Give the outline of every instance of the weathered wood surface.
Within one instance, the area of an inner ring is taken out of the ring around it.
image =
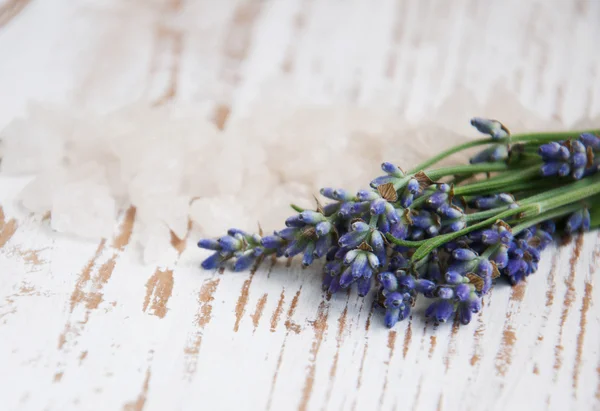
[[[197,268],[204,254],[193,246],[196,238],[174,243],[171,261],[157,267],[141,266],[134,242],[136,230],[134,209],[124,214],[114,237],[96,245],[52,233],[46,220],[22,213],[13,200],[26,180],[2,177],[0,181],[0,390],[2,409],[114,409],[137,410],[203,409],[411,409],[415,410],[600,409],[599,236],[593,232],[546,252],[537,274],[520,287],[497,286],[485,300],[485,308],[468,327],[434,326],[417,315],[392,330],[384,329],[380,313],[353,293],[328,299],[321,293],[318,270],[302,270],[297,263],[266,261],[252,273],[211,273]],[[32,99],[107,109],[145,98],[159,105],[174,101],[200,105],[221,127],[255,101],[259,86],[273,76],[284,76],[297,85],[299,98],[316,102],[371,104],[386,89],[386,97],[410,117],[423,116],[461,85],[483,98],[499,80],[533,113],[567,123],[600,113],[600,1],[352,1],[324,0],[264,1],[169,0],[132,1],[1,0],[0,5],[0,126],[23,111],[26,102]]]

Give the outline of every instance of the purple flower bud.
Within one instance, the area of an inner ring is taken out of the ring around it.
[[[221,250],[221,246],[217,240],[209,239],[201,239],[198,243],[198,247],[204,249],[217,251]]]
[[[441,287],[437,289],[437,296],[443,299],[451,299],[453,298],[455,294],[453,289],[449,287]]]
[[[387,218],[379,218],[378,221],[377,226],[378,230],[382,233],[388,233],[390,230],[390,224]]]
[[[391,308],[387,308],[385,313],[384,322],[386,327],[391,328],[395,326],[399,319],[400,311],[401,310],[397,307],[393,307]]]
[[[420,188],[420,186],[418,180],[414,178],[411,178],[408,182],[405,188],[405,190],[411,193],[412,194],[417,194]]]
[[[325,264],[324,268],[324,272],[328,274],[333,276],[338,275],[341,273],[342,267],[342,263],[339,261],[332,261]]]
[[[250,267],[255,260],[255,256],[252,250],[250,250],[245,252],[238,258],[234,265],[233,270],[236,272],[244,271],[250,268]]]
[[[425,236],[425,232],[423,229],[415,228],[411,231],[410,238],[413,241],[418,241],[422,240]]]
[[[482,277],[489,277],[491,276],[493,271],[493,267],[490,261],[484,258],[481,258],[477,270],[477,274],[478,274]]]
[[[388,294],[386,298],[384,303],[385,307],[389,308],[392,307],[400,307],[403,303],[403,296],[401,293],[397,292],[393,292]]]
[[[427,227],[425,230],[427,234],[431,237],[438,235],[439,231],[439,227],[435,226],[432,225],[432,226]]]
[[[340,206],[339,213],[340,216],[345,219],[348,219],[354,215],[354,207],[355,203],[351,201],[347,201],[349,202],[345,202]]]
[[[357,192],[356,197],[359,201],[372,201],[378,198],[379,198],[379,194],[371,190],[361,190]]]
[[[383,272],[378,275],[378,277],[379,281],[385,290],[390,291],[396,291],[398,288],[398,281],[394,274],[390,272]]]
[[[455,249],[452,253],[453,258],[457,260],[464,261],[469,261],[474,259],[477,258],[477,253],[476,253],[472,250],[464,248],[458,248],[460,249]]]
[[[230,236],[223,236],[217,240],[219,244],[223,250],[232,252],[240,250],[243,244],[241,243],[243,242],[238,239]]]
[[[210,256],[201,263],[202,268],[206,270],[213,270],[217,268],[218,268],[222,261],[222,256],[217,252]]]
[[[464,215],[462,210],[458,207],[447,204],[443,204],[437,211],[445,217],[449,219],[456,219],[461,217]]]
[[[371,253],[368,253],[367,255],[369,264],[372,268],[373,269],[378,269],[380,266],[381,268],[382,263],[375,254]]]
[[[318,223],[315,228],[317,235],[317,236],[321,237],[326,235],[329,234],[332,228],[332,224],[331,223],[327,221],[323,221],[323,222]]]
[[[369,211],[370,206],[371,202],[369,201],[362,201],[357,203],[353,203],[350,213],[353,215],[360,215],[365,213]]]
[[[556,175],[561,167],[564,163],[556,161],[551,161],[553,162],[548,162],[544,163],[541,167],[541,172],[543,176],[551,176]]]
[[[411,206],[414,200],[414,195],[411,193],[407,191],[403,191],[400,196],[400,203],[402,207],[407,208]]]
[[[335,189],[329,187],[325,187],[320,190],[321,195],[322,195],[327,198],[334,200],[337,200],[337,198],[335,194]]]
[[[382,235],[379,231],[374,231],[371,233],[370,244],[373,249],[376,256],[381,262],[385,261],[386,257],[386,249],[384,239]]]
[[[559,168],[557,174],[562,177],[563,177],[567,176],[570,172],[571,169],[568,163],[562,163]]]
[[[411,307],[409,304],[405,303],[398,308],[400,308],[399,321],[401,321],[405,319],[409,316]]]
[[[350,201],[354,199],[354,196],[349,192],[343,189],[335,189],[333,195],[334,193],[335,199],[336,199],[340,201]]]
[[[396,238],[401,239],[403,240],[407,238],[409,231],[409,226],[402,221],[397,222],[399,223],[393,224],[391,225],[390,230],[390,234]]]
[[[586,152],[586,148],[584,144],[581,141],[577,140],[572,140],[571,143],[571,148],[572,152],[577,153],[584,153]]]
[[[334,255],[334,259],[340,260],[344,259],[345,256],[348,251],[349,253],[350,249],[347,247],[341,247],[339,248],[338,248]]]
[[[562,154],[559,153],[562,147],[559,143],[555,142],[549,142],[551,143],[544,144],[539,147],[538,152],[544,159],[558,159],[562,157]],[[561,159],[566,159],[565,157]]]
[[[454,291],[456,295],[457,298],[461,301],[467,301],[470,295],[471,291],[471,287],[467,284],[460,284],[455,287]]]
[[[404,176],[404,174],[401,169],[397,166],[389,162],[383,162],[381,166],[382,170],[386,173],[390,175],[395,177],[399,177],[399,178]]]
[[[455,271],[460,274],[464,275],[475,270],[478,264],[478,260],[476,259],[465,261],[457,260],[451,263],[448,268],[448,271]]]
[[[351,229],[354,231],[359,232],[366,232],[370,230],[370,226],[366,223],[362,221],[356,221],[351,225]]]
[[[331,246],[332,241],[332,237],[330,236],[322,236],[316,241],[314,253],[313,253],[316,258],[320,258],[324,256],[327,252]]]
[[[300,213],[298,217],[299,220],[307,224],[311,224],[312,225],[316,224],[325,220],[325,216],[319,212],[311,211],[307,210]]]
[[[354,248],[360,245],[366,238],[369,232],[361,231],[352,231],[342,236],[339,240],[339,245],[343,247]]]
[[[436,221],[435,221],[432,213],[423,210],[419,212],[419,214],[412,216],[412,220],[414,227],[420,228],[422,229],[426,229],[431,226],[436,225]]]
[[[470,164],[477,164],[485,162],[493,162],[508,159],[508,146],[500,144],[495,144],[485,149],[474,156],[470,160]]]
[[[276,235],[272,235],[270,236],[266,236],[261,239],[261,242],[262,246],[268,249],[276,249],[282,246],[285,242],[285,240],[280,237]]]
[[[386,209],[387,200],[380,198],[371,202],[370,211],[371,215],[380,215],[384,213]]]
[[[429,206],[434,209],[438,208],[447,201],[448,197],[448,193],[438,191],[438,192],[433,193],[426,201]]]
[[[553,234],[556,230],[556,226],[555,222],[551,220],[548,220],[540,224],[541,231],[542,230],[548,232],[548,233]]]
[[[498,120],[487,119],[475,117],[471,119],[471,125],[475,127],[479,132],[490,135],[492,139],[498,139],[508,137],[508,133],[505,127]]]
[[[400,275],[397,277],[398,281],[398,285],[403,289],[409,290],[413,290],[415,287],[415,280],[412,276],[408,275]]]
[[[402,254],[398,253],[394,253],[394,255],[390,258],[389,267],[388,269],[392,271],[399,270],[397,269],[407,268],[409,265],[408,261]]]
[[[482,299],[479,297],[473,297],[473,295],[472,295],[468,302],[468,306],[470,310],[472,313],[476,313],[480,311],[482,307]]]
[[[294,227],[298,228],[303,227],[307,224],[306,223],[300,219],[300,215],[296,215],[286,219],[285,223],[286,227]]]
[[[424,293],[423,294],[431,292],[435,289],[436,286],[434,282],[424,279],[420,279],[416,281],[416,283],[415,290],[420,293]]]
[[[350,285],[355,281],[355,277],[352,275],[352,271],[351,267],[348,267],[342,274],[340,277],[339,281],[340,285],[342,288],[346,288]]]
[[[571,158],[571,163],[574,168],[584,168],[587,162],[587,157],[585,153],[575,153]]]
[[[313,242],[309,242],[305,249],[303,258],[302,263],[305,267],[309,266],[313,263],[314,259],[315,243]]]
[[[227,232],[228,235],[233,237],[239,235],[240,235],[243,237],[249,236],[247,235],[249,234],[244,231],[236,228],[230,228]]]
[[[289,245],[287,249],[284,251],[284,255],[287,259],[288,258],[292,257],[300,253],[305,249],[307,245],[307,241],[303,240],[293,240]]]
[[[445,276],[446,282],[450,284],[459,284],[463,282],[464,278],[462,275],[457,272],[453,271],[448,271]]]
[[[466,221],[462,220],[463,219],[459,219],[454,221],[448,222],[444,222],[444,225],[445,229],[443,231],[444,233],[449,232],[454,232],[459,231],[466,227]]]
[[[276,235],[286,240],[291,240],[295,238],[299,232],[298,228],[290,227],[273,233]]]
[[[341,290],[342,288],[341,284],[340,283],[340,279],[337,277],[335,277],[331,282],[328,291],[329,293],[334,294]]]
[[[572,233],[576,231],[581,227],[583,220],[583,215],[582,211],[578,211],[574,213],[573,213],[568,219],[565,226],[565,231],[568,233]]]
[[[351,264],[352,274],[353,277],[356,278],[362,277],[368,265],[368,260],[367,256],[364,252],[360,252],[354,259]]]
[[[426,316],[434,318],[435,321],[439,323],[443,323],[447,321],[451,317],[454,312],[454,306],[451,302],[447,300],[442,299],[434,302],[426,309]]]
[[[371,181],[370,186],[374,188],[387,183],[395,181],[395,177],[387,175],[386,176],[382,176],[378,177]]]
[[[591,147],[594,151],[599,150],[600,150],[600,138],[592,134],[588,133],[584,133],[579,136],[579,140],[582,142],[585,147]]]
[[[358,280],[357,285],[358,296],[362,297],[366,296],[369,292],[371,288],[372,281],[371,278],[367,277],[363,277]]]
[[[590,230],[591,222],[591,217],[588,209],[587,208],[582,211],[583,218],[582,223],[582,230],[584,231],[588,231]]]
[[[340,203],[336,203],[338,202],[334,203],[326,204],[323,208],[324,215],[329,216],[330,216],[336,212],[340,207]]]
[[[577,180],[581,179],[584,175],[586,170],[584,169],[586,168],[580,167],[582,168],[577,168],[573,170],[572,175],[573,179]]]
[[[458,309],[458,317],[461,324],[465,325],[469,324],[472,318],[472,312],[468,306],[461,303]]]
[[[397,212],[395,208],[389,203],[386,203],[386,218],[389,222],[390,224],[394,224],[400,221],[400,217]]]

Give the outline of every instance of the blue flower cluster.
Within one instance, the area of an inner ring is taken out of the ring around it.
[[[596,172],[600,163],[594,158],[595,154],[600,150],[600,138],[588,133],[583,133],[578,139],[554,142],[544,144],[539,147],[539,153],[542,158],[543,162],[541,169],[542,175],[547,176],[556,176],[564,177],[569,175],[574,179],[578,180],[585,176]]]
[[[290,258],[301,254],[303,266],[309,266],[317,259],[325,258],[323,289],[332,294],[355,285],[359,296],[366,296],[377,283],[377,301],[385,310],[385,323],[389,328],[409,316],[418,296],[431,300],[424,314],[438,324],[456,318],[465,325],[482,307],[482,298],[491,288],[496,278],[503,277],[512,284],[516,284],[537,270],[540,254],[552,240],[557,227],[552,220],[512,230],[520,221],[518,216],[509,217],[507,222],[499,220],[477,231],[465,230],[462,236],[446,242],[415,263],[411,258],[416,249],[409,245],[449,233],[459,233],[472,221],[489,217],[491,212],[519,207],[519,194],[489,191],[467,198],[456,198],[452,184],[431,181],[425,172],[408,173],[392,163],[382,163],[383,175],[371,181],[370,188],[353,193],[342,189],[322,188],[321,195],[331,201],[324,206],[317,202],[316,210],[302,210],[285,221],[286,227],[270,235],[250,234],[234,228],[221,238],[200,240],[198,247],[214,251],[201,265],[206,269],[215,269],[231,263],[235,271],[246,270],[266,255]],[[600,138],[590,134],[583,134],[576,140],[553,142],[539,146],[542,175],[570,176],[579,179],[599,168],[594,156],[600,149]],[[472,159],[472,163],[504,161],[510,156],[507,144],[508,130],[498,121],[475,118],[471,123],[481,132],[498,141]],[[587,231],[591,224],[590,213],[586,205],[568,209],[574,212],[565,219],[563,232]],[[474,219],[471,213],[481,213]]]

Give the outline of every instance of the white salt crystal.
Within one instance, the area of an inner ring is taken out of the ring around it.
[[[34,119],[16,119],[9,123],[0,133],[2,156],[1,170],[6,173],[15,174],[19,174],[36,173],[59,164],[62,158],[63,146],[60,136],[54,130],[44,127],[44,125],[36,123]]]
[[[65,168],[61,167],[48,170],[43,173],[39,174],[30,182],[26,185],[19,195],[19,199],[24,207],[30,211],[41,214],[51,210],[55,193],[67,180],[67,172]]]
[[[166,257],[171,250],[170,239],[170,232],[168,227],[162,222],[158,220],[148,222],[144,222],[139,232],[139,242],[142,248],[143,263],[148,264],[152,264],[160,262]]]
[[[232,196],[224,196],[222,197],[210,197],[198,199],[192,202],[190,209],[190,217],[199,227],[203,235],[208,236],[221,236],[230,228],[236,228],[254,231],[257,229],[257,221],[255,217],[250,215],[241,203],[241,199],[238,199]]]
[[[59,232],[74,234],[86,238],[107,238],[111,236],[115,223],[116,213],[115,202],[106,186],[93,181],[82,180],[77,182],[68,183],[58,188],[54,193],[51,213],[51,225],[53,229]]]

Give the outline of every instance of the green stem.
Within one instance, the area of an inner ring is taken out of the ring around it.
[[[393,236],[389,233],[387,233],[386,236],[387,240],[392,243],[396,245],[407,247],[414,248],[418,247],[430,240],[422,240],[416,241],[402,240],[397,238]]]
[[[565,139],[571,137],[575,137],[583,133],[600,134],[600,129],[594,129],[590,130],[573,131],[561,132],[545,132],[533,133],[515,134],[508,138],[503,138],[495,140],[490,138],[480,139],[461,144],[450,148],[423,162],[410,171],[411,174],[416,173],[433,165],[455,153],[477,146],[489,144],[507,144],[517,142],[534,141],[542,143],[556,140]]]
[[[511,169],[505,162],[491,162],[489,163],[484,163],[455,166],[446,167],[432,170],[426,172],[427,176],[434,181],[442,177],[453,175],[472,174],[487,172],[505,171]]]
[[[536,164],[523,170],[518,173],[511,173],[505,176],[500,176],[487,180],[463,186],[455,187],[454,192],[455,195],[464,195],[477,193],[482,190],[497,190],[508,184],[513,183],[520,182],[528,180],[532,177],[540,174],[540,165]]]
[[[512,228],[512,234],[515,235],[528,228],[542,222],[559,217],[575,212],[579,210],[583,207],[581,204],[569,204],[569,205],[561,207],[560,208],[542,213],[537,216],[527,219]]]
[[[554,209],[562,206],[576,202],[600,193],[600,174],[586,179],[582,180],[580,185],[577,183],[570,184],[569,186],[563,187],[544,193],[547,194],[547,198],[541,201],[538,201],[537,204],[541,212]],[[570,187],[572,188],[569,190],[564,190]],[[555,195],[551,195],[554,190]]]
[[[437,163],[453,154],[470,148],[482,145],[491,144],[495,142],[492,138],[487,138],[485,139],[480,139],[461,144],[446,150],[428,160],[423,162],[414,168],[410,173],[416,173],[419,171],[424,170],[432,165]]]
[[[515,194],[515,193],[532,190],[541,190],[564,185],[564,181],[558,181],[557,179],[547,178],[540,179],[536,179],[527,181],[520,181],[506,184],[505,186],[478,190],[476,194],[468,195],[464,197],[467,202],[481,195],[487,195],[496,194],[500,192]]]

